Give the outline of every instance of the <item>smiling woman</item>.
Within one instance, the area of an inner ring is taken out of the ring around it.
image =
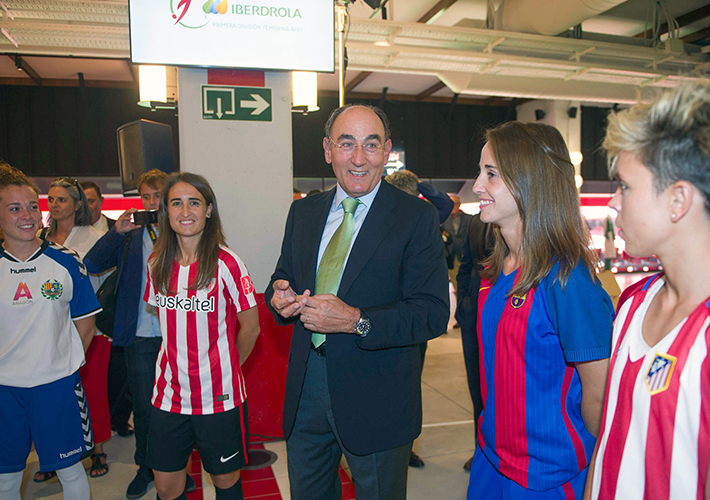
[[[94,332],[94,316],[100,308],[78,256],[65,248],[40,239],[37,234],[41,220],[37,188],[19,171],[0,162],[0,224],[3,234],[0,250],[0,288],[3,292],[0,301],[0,394],[0,421],[4,430],[0,434],[0,498],[20,498],[20,489],[27,458],[34,443],[42,469],[55,471],[62,484],[65,499],[89,500],[90,491],[81,460],[92,448],[92,428],[85,424],[87,416],[83,387],[78,371]]]
[[[478,444],[472,462],[468,499],[500,499],[500,491],[509,490],[512,498],[581,498],[600,423],[614,307],[595,276],[595,257],[590,253],[591,237],[580,212],[573,167],[562,135],[553,127],[537,123],[510,122],[488,131],[481,156],[480,172],[473,189],[481,201],[481,221],[491,224],[495,245],[491,255],[482,262],[478,316],[483,408],[479,423]]]
[[[145,464],[153,469],[156,488],[161,498],[184,498],[185,468],[192,449],[196,446],[200,452],[206,471],[210,473],[217,490],[217,498],[240,498],[241,486],[239,469],[246,465],[247,443],[247,406],[244,380],[240,366],[249,355],[259,333],[259,321],[253,285],[245,264],[226,246],[216,198],[207,180],[199,175],[183,172],[169,176],[162,189],[159,217],[159,233],[149,265],[144,301],[158,309],[163,342],[159,355],[148,435],[148,455]]]

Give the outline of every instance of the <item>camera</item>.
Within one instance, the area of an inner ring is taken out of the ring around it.
[[[158,213],[157,209],[152,211],[137,211],[133,213],[133,224],[138,225],[142,225],[144,226],[150,224],[157,224],[158,220]]]

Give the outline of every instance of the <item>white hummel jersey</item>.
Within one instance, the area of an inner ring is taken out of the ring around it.
[[[615,323],[613,344],[616,349],[612,356],[604,414],[593,476],[592,499],[637,499],[703,499],[710,454],[710,359],[708,352],[710,313],[710,301],[703,302],[685,319],[655,346],[649,347],[642,338],[642,325],[651,301],[664,284],[662,277],[658,275],[642,283],[620,309]]]
[[[238,326],[237,313],[256,306],[254,288],[246,267],[239,257],[226,247],[221,247],[218,265],[214,280],[208,289],[196,290],[187,290],[188,284],[197,276],[198,262],[184,268],[175,261],[170,280],[170,288],[177,291],[176,295],[165,296],[156,292],[148,269],[144,300],[158,309],[163,342],[156,365],[156,375],[152,404],[161,410],[177,413],[198,415],[218,413],[232,409],[246,400],[245,386],[236,347],[236,337]]]
[[[82,262],[76,252],[45,240],[35,254],[26,261],[22,262],[0,247],[0,385],[19,387],[33,387],[55,381],[73,374],[84,362],[84,353],[81,340],[73,321],[97,314],[101,310]]]

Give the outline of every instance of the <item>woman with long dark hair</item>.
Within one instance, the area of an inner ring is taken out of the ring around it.
[[[598,433],[609,354],[613,311],[612,303],[595,276],[596,261],[587,227],[580,212],[573,167],[564,141],[558,130],[545,124],[509,122],[487,132],[487,141],[481,153],[480,172],[473,189],[479,197],[481,222],[492,224],[495,245],[490,256],[484,260],[478,310],[478,323],[483,411],[478,423],[477,448],[472,462],[468,499],[523,498],[527,499],[582,498],[588,465]]]
[[[245,265],[226,245],[214,192],[204,177],[186,172],[171,175],[164,184],[159,215],[159,234],[150,263],[144,300],[158,309],[163,342],[158,358],[148,437],[147,465],[153,469],[158,496],[163,500],[185,499],[185,469],[192,449],[197,446],[206,471],[211,474],[218,500],[243,498],[239,471],[247,462],[247,406],[244,380],[240,366],[250,354],[260,330],[253,285]]]

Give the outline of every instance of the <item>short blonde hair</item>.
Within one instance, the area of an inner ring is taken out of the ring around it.
[[[651,171],[654,177],[654,187],[659,193],[676,181],[683,180],[690,182],[703,193],[706,211],[710,214],[710,81],[682,84],[676,88],[665,92],[651,102],[638,104],[628,109],[610,115],[605,139],[602,146],[607,151],[610,177],[616,177],[616,161],[621,153],[627,152],[632,154]]]

